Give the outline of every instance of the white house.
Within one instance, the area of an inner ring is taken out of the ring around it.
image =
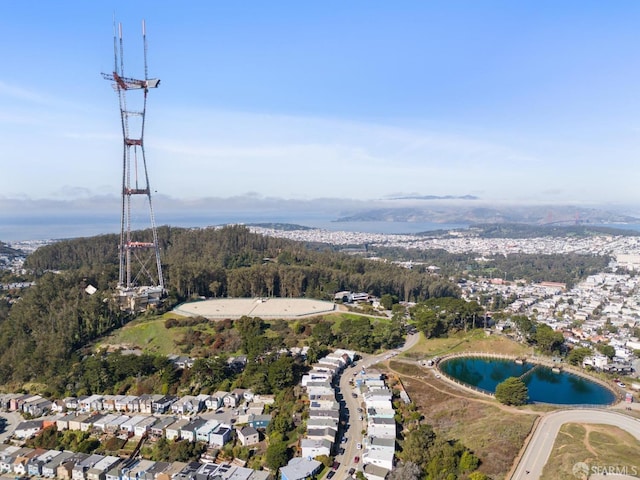
[[[307,419],[307,429],[316,428],[328,427],[338,431],[338,420],[333,418],[315,418],[311,418]]]
[[[331,451],[332,444],[329,440],[323,439],[313,439],[305,438],[300,441],[301,452],[301,456],[305,458],[314,458],[318,456],[322,455],[331,456]]]
[[[321,462],[312,459],[308,459],[305,457],[295,457],[290,460],[286,466],[280,468],[281,480],[303,480],[311,478],[322,466]]]
[[[41,420],[32,420],[19,423],[16,428],[14,432],[14,436],[19,439],[26,439],[31,437],[37,434],[42,429],[43,421]]]
[[[196,429],[196,440],[202,442],[209,443],[210,436],[212,432],[216,430],[220,424],[220,422],[214,419],[210,419]]]
[[[595,368],[600,369],[604,368],[608,363],[608,357],[601,355],[594,355],[592,356],[588,356],[583,359],[583,367],[590,366]]]
[[[309,382],[306,386],[307,393],[309,397],[325,396],[330,395],[335,395],[335,392],[329,381],[318,381],[314,382]]]
[[[180,430],[180,437],[182,440],[186,440],[190,442],[195,442],[197,439],[197,430],[208,422],[205,419],[197,418],[184,425]]]
[[[140,415],[136,415],[138,416],[131,417],[127,420],[121,424],[119,428],[121,433],[125,433],[129,435],[134,435],[136,425],[141,422],[151,417],[149,417]]]
[[[246,426],[236,430],[238,438],[243,446],[250,446],[259,443],[259,432],[251,426]]]
[[[197,400],[195,396],[191,395],[185,395],[177,400],[177,401],[171,404],[171,411],[175,414],[181,415],[198,413],[199,409],[199,400]]]
[[[145,433],[149,432],[151,428],[155,423],[159,421],[159,418],[152,416],[147,416],[142,420],[135,425],[134,430],[134,435],[138,437],[142,437]]]
[[[165,429],[165,437],[169,440],[175,440],[181,437],[181,429],[190,422],[187,420],[181,419],[169,425]]]
[[[396,422],[394,418],[374,417],[369,417],[368,419],[367,434],[372,437],[395,438],[396,434]]]
[[[225,424],[219,424],[214,431],[209,433],[209,445],[214,446],[224,446],[227,442],[231,440],[232,430],[230,426]]]
[[[302,377],[301,384],[305,388],[309,383],[314,382],[322,382],[331,381],[334,375],[330,372],[322,371],[323,372],[317,371],[312,371]]]
[[[362,460],[363,464],[373,464],[388,470],[392,470],[394,465],[395,443],[395,438],[384,438],[370,437],[367,444],[364,452],[362,456]]]

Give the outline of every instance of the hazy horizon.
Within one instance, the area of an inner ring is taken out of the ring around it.
[[[349,221],[345,223],[334,223],[338,219],[377,210],[393,212],[432,210],[439,211],[463,211],[476,209],[521,210],[538,210],[558,220],[557,211],[575,208],[608,212],[640,218],[640,214],[631,206],[606,204],[600,205],[572,205],[532,204],[526,205],[490,202],[479,199],[387,200],[362,201],[350,199],[328,198],[303,201],[273,197],[264,198],[254,194],[229,198],[205,198],[185,200],[159,195],[152,197],[156,224],[180,227],[202,227],[233,223],[290,223],[333,230],[366,231],[381,233],[415,233],[420,231],[420,224],[430,231],[432,223],[437,229],[440,222],[425,220],[403,221],[392,222],[388,221]],[[73,200],[52,200],[0,199],[0,241],[10,241],[70,238],[120,232],[121,198],[114,195],[97,197],[85,197]],[[149,212],[147,207],[139,207],[133,219],[133,229],[150,227]],[[140,201],[147,202],[144,196]]]

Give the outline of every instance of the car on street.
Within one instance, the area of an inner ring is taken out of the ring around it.
[[[353,398],[357,398],[357,394],[354,392],[352,392],[352,396]]]
[[[359,451],[362,447],[361,443],[357,443],[356,447]]]
[[[349,475],[351,476],[352,475],[355,473],[355,467],[354,469],[353,467],[349,469],[348,474]]]
[[[359,463],[360,458],[361,457],[358,456],[354,457],[354,463]]]

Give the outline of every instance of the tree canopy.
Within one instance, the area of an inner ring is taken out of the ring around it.
[[[271,296],[331,299],[340,290],[362,291],[377,296],[390,295],[392,299],[422,300],[457,290],[450,282],[388,263],[364,259],[333,251],[329,248],[254,234],[242,225],[221,228],[193,229],[159,227],[158,235],[169,298],[164,305],[166,309],[193,296]],[[77,381],[69,379],[69,372],[78,370],[73,367],[86,353],[81,350],[95,340],[130,321],[132,316],[121,311],[111,296],[117,281],[117,236],[104,235],[96,237],[65,240],[42,247],[27,257],[25,267],[33,272],[37,284],[23,291],[19,302],[0,301],[0,383],[44,380],[52,391],[64,392]],[[395,346],[399,340],[397,325],[373,324],[356,320],[351,326],[348,321],[340,331],[327,332],[326,327],[318,327],[317,336],[323,340],[319,345],[332,345],[334,334],[342,344],[369,351],[385,346]],[[273,347],[272,340],[263,336],[264,326],[256,325],[256,320],[248,319],[238,323],[242,347],[250,358],[259,357]],[[213,336],[195,327],[178,340],[183,345],[199,345],[201,356],[207,356],[223,344],[229,349],[235,347],[234,340],[224,330]],[[84,388],[92,391],[101,384],[94,379],[84,382]],[[89,285],[96,287],[98,292],[90,296],[84,289]],[[181,325],[178,321],[168,322],[167,328]],[[267,373],[263,384],[271,388]]]
[[[443,297],[441,298],[435,298],[420,302],[410,309],[410,316],[415,323],[417,328],[422,331],[427,338],[438,337],[443,336],[450,332],[454,332],[482,325],[481,321],[483,310],[481,306],[475,301],[467,301],[462,299],[451,297]]]
[[[523,381],[516,377],[510,377],[505,380],[496,386],[495,395],[496,399],[502,403],[508,405],[518,406],[526,404],[528,400],[528,389]]]

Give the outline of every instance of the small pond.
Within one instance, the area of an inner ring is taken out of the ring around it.
[[[472,357],[459,357],[443,361],[438,366],[447,375],[456,379],[461,382],[487,392],[494,393],[497,385],[509,377],[521,377],[529,389],[529,402],[575,405],[607,405],[615,402],[615,395],[612,391],[597,383],[586,378],[564,371],[555,374],[550,367],[530,363],[518,364],[513,360]]]

